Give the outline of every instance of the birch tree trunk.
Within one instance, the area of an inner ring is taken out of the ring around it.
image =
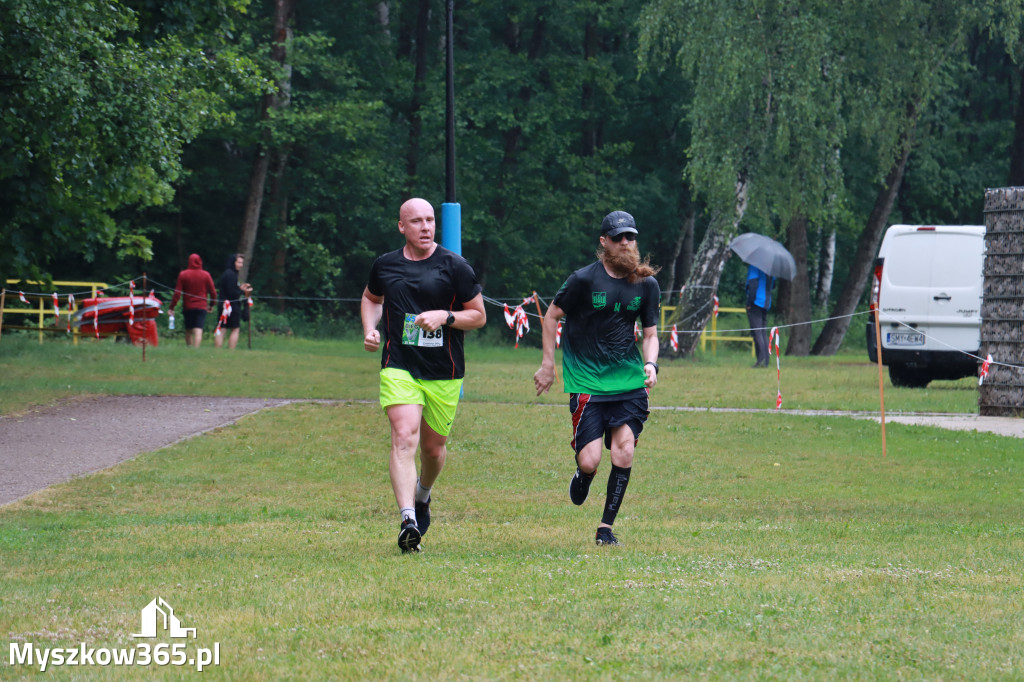
[[[271,111],[281,109],[289,105],[291,85],[291,67],[287,62],[287,49],[292,33],[290,24],[297,0],[275,0],[275,24],[271,58],[280,65],[280,73],[276,91],[263,97],[260,124],[263,128],[251,171],[243,220],[237,251],[244,256],[244,265],[239,274],[239,281],[247,281],[256,241],[272,148],[271,132],[268,125]]]
[[[379,24],[384,35],[390,37],[391,33],[390,28],[390,10],[389,3],[385,1],[382,1],[377,3],[377,15]]]
[[[730,254],[729,245],[747,208],[748,186],[746,178],[741,176],[736,182],[735,199],[732,215],[717,213],[713,215],[701,244],[672,322],[680,325],[679,352],[683,355],[693,354],[699,342],[700,331],[704,329],[713,311],[712,298],[716,293],[724,265]]]
[[[814,310],[819,311],[827,310],[830,297],[835,265],[836,245],[836,232],[833,228],[827,235],[823,236],[819,255],[816,282],[816,293]]]

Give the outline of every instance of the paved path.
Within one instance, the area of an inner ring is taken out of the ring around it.
[[[296,401],[291,400],[176,396],[104,396],[62,402],[53,407],[37,409],[13,416],[0,416],[0,505],[5,505],[51,485],[113,466],[144,452],[150,452],[213,429],[230,424],[246,414]],[[987,432],[1024,439],[1024,419],[955,414],[893,414],[886,417],[887,422],[935,426],[949,429]],[[869,412],[780,410],[779,414],[810,416],[836,416],[879,421],[878,414]],[[771,409],[652,407],[656,410],[729,413],[777,413]]]
[[[1009,437],[1024,438],[1024,418],[1004,417],[985,417],[960,413],[892,413],[886,415],[886,423],[897,423],[913,425],[932,426],[954,430],[986,432]],[[652,410],[668,410],[700,412],[747,413],[775,413],[808,416],[836,416],[880,421],[879,412],[836,411],[832,410],[780,410],[745,408],[656,407]]]
[[[4,505],[45,487],[109,467],[145,452],[153,451],[212,429],[232,423],[244,415],[293,401],[237,398],[166,396],[105,396],[60,402],[56,407],[41,408],[13,416],[0,416],[0,505]]]

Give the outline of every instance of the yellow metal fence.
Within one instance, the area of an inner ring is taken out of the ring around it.
[[[717,328],[718,316],[711,315],[710,331],[706,327],[701,333],[700,348],[702,352],[706,351],[707,342],[711,341],[711,352],[716,355],[718,341],[749,344],[752,356],[756,357],[754,342],[752,336],[742,336],[719,333]],[[676,306],[661,306],[661,312],[660,329],[665,330],[666,313],[675,312]],[[719,307],[719,317],[723,314],[746,314],[746,310],[743,308]]]
[[[0,333],[5,329],[37,330],[41,344],[45,333],[67,332],[68,325],[57,317],[53,307],[52,294],[43,294],[36,292],[26,293],[25,297],[29,302],[27,307],[20,299],[21,291],[4,287],[2,298],[3,302],[0,306]],[[101,282],[67,281],[52,281],[53,290],[63,302],[62,315],[72,315],[77,309],[77,303],[67,306],[67,293],[77,294],[88,288],[92,298],[96,297],[97,291],[108,288],[108,284]],[[8,279],[6,285],[19,284],[23,283],[30,286],[45,286],[45,282]],[[23,315],[23,324],[4,324],[4,315]],[[78,330],[73,328],[74,344],[78,342]],[[52,318],[54,322],[50,325],[46,325],[47,318]],[[36,324],[27,324],[34,319]],[[72,292],[66,291],[73,288]]]

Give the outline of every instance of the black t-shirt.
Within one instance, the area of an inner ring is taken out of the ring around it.
[[[646,377],[641,356],[634,338],[634,324],[638,317],[642,328],[657,326],[660,308],[660,287],[652,276],[631,284],[626,278],[619,279],[609,276],[602,262],[598,261],[573,273],[554,297],[553,303],[565,312],[566,318],[562,336],[563,380],[566,392],[599,395],[621,394],[643,388]]]
[[[428,259],[417,261],[407,259],[401,249],[381,255],[372,265],[367,288],[372,295],[384,297],[383,310],[384,334],[381,367],[404,369],[417,378],[427,380],[442,380],[464,378],[464,331],[444,326],[433,332],[426,332],[411,322],[419,313],[430,310],[463,310],[463,304],[481,293],[482,289],[472,268],[464,258],[439,245]]]

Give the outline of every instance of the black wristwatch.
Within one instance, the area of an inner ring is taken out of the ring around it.
[[[453,325],[455,321],[455,317],[453,312],[452,311],[448,311],[448,316],[445,325],[449,327]]]
[[[645,363],[645,367],[647,365],[652,365],[655,369],[656,373],[660,372],[659,371],[659,367],[658,363],[651,361],[649,361]]]

